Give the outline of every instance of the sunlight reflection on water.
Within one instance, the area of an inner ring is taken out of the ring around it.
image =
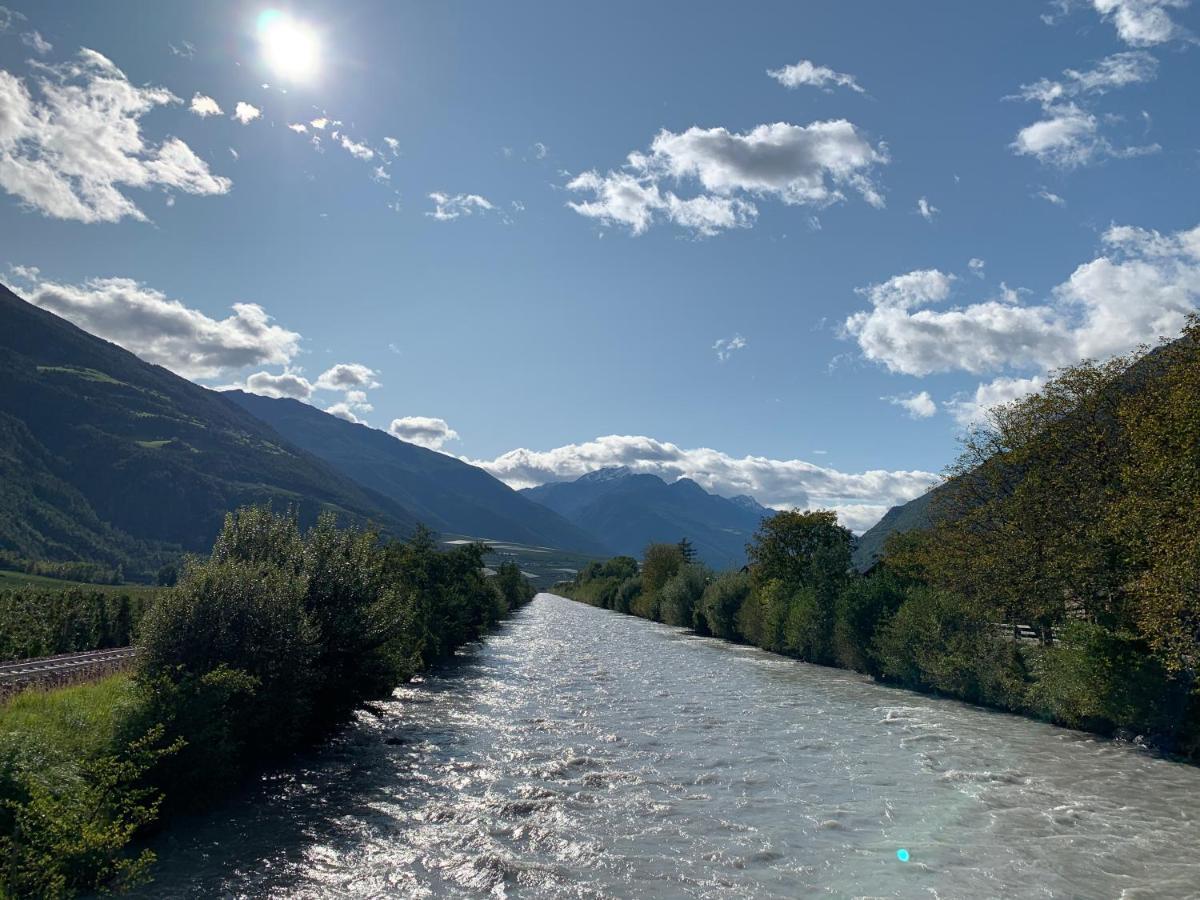
[[[199,821],[181,824],[159,843],[159,876],[146,897],[795,897],[804,895],[898,897],[1195,897],[1200,875],[1200,769],[1160,760],[1140,750],[1025,720],[883,687],[851,673],[822,669],[543,595],[532,605],[450,668],[397,691],[382,717],[363,714],[328,746],[265,778],[232,804]]]

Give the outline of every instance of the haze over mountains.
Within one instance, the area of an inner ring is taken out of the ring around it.
[[[0,471],[5,485],[0,500],[0,550],[18,558],[102,563],[143,579],[163,560],[209,547],[226,511],[252,502],[296,507],[304,523],[329,509],[351,522],[372,523],[391,535],[405,536],[420,522],[443,534],[548,547],[599,556],[621,553],[639,555],[647,542],[691,539],[703,561],[720,568],[742,565],[747,541],[766,511],[750,497],[722,499],[686,478],[669,485],[657,476],[610,468],[570,481],[517,492],[481,469],[453,457],[405,442],[378,430],[345,421],[299,401],[208,390],[92,335],[0,286]]]

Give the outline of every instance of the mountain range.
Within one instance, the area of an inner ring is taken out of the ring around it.
[[[736,568],[745,564],[745,547],[764,516],[772,512],[746,495],[728,499],[709,493],[694,481],[684,478],[668,483],[654,474],[634,473],[625,467],[609,467],[585,475],[573,481],[552,483],[522,490],[523,494],[585,528],[618,553],[638,557],[649,542],[690,539],[700,560],[717,569]]]
[[[385,533],[404,537],[420,522],[446,535],[552,548],[588,555],[639,554],[647,542],[691,539],[702,559],[717,568],[742,564],[745,544],[766,510],[749,497],[721,499],[686,478],[670,484],[655,476],[611,468],[568,482],[517,492],[477,467],[362,425],[350,423],[298,401],[204,388],[27,302],[0,285],[0,552],[8,558],[100,563],[145,579],[162,561],[209,547],[226,512],[244,504],[269,502],[280,508],[294,507],[305,524],[327,509],[349,522],[372,523]]]
[[[267,424],[291,444],[324,461],[345,476],[399,504],[428,527],[449,534],[559,548],[598,555],[609,553],[603,542],[550,509],[509,488],[487,472],[451,456],[397,439],[378,429],[340,419],[295,399],[277,399],[231,390],[222,395]]]

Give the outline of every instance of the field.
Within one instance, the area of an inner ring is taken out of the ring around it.
[[[118,595],[127,594],[132,596],[155,593],[161,589],[157,586],[132,583],[116,585],[96,584],[60,579],[14,571],[0,570],[0,590],[9,588],[32,587],[47,590],[64,590],[72,588],[78,588],[89,591]]]

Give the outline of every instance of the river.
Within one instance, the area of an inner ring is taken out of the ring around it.
[[[820,668],[543,594],[453,665],[399,691],[375,716],[364,712],[331,743],[257,782],[240,797],[204,818],[179,823],[159,842],[157,880],[144,896],[192,898],[543,897],[984,897],[1200,897],[1200,769],[1164,760],[1133,746],[875,684],[856,674]]]

